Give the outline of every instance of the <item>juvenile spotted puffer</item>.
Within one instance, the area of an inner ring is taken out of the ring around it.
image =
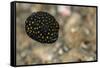
[[[26,19],[25,24],[25,29],[28,36],[36,41],[40,42],[41,43],[53,43],[58,39],[59,25],[55,18],[50,14],[46,12],[38,11],[40,12],[34,12]]]

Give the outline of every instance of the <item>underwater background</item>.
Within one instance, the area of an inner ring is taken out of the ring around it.
[[[92,7],[74,6],[66,6],[56,5],[38,4],[20,3],[16,3],[16,65],[24,65],[41,64],[59,63],[77,62],[88,61],[95,61],[97,60],[96,51],[97,53],[96,45],[97,47],[96,40],[96,7]],[[59,36],[57,41],[51,44],[44,44],[36,41],[32,39],[26,34],[25,27],[25,20],[34,12],[39,12],[37,11],[42,11],[50,13],[51,15],[55,17],[55,18],[59,24]]]

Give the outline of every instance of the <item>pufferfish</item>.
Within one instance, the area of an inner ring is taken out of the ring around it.
[[[46,12],[40,11],[36,12],[34,12],[26,19],[25,24],[25,30],[28,36],[34,40],[39,42],[42,43],[47,43],[48,44],[53,43],[58,39],[59,25],[55,18],[50,14]]]

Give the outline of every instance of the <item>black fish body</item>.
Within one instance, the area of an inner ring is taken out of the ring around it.
[[[55,18],[50,14],[46,12],[40,12],[42,11],[38,12],[34,12],[26,19],[25,24],[25,29],[28,36],[33,39],[41,43],[53,43],[58,39],[59,25]]]

